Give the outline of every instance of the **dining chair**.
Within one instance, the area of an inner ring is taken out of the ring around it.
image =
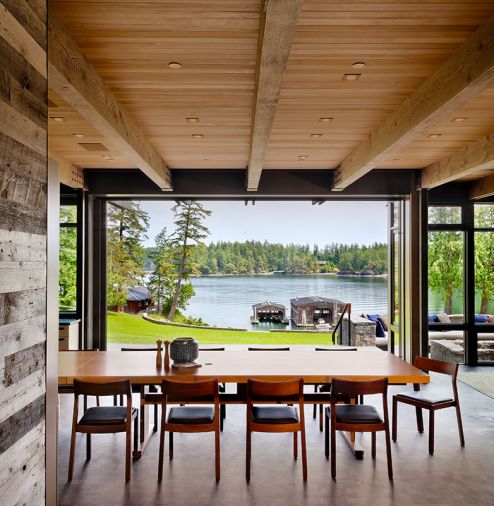
[[[305,429],[303,389],[303,379],[289,381],[275,382],[259,381],[248,378],[247,389],[247,413],[246,436],[246,481],[250,482],[251,452],[251,432],[263,432],[270,433],[293,432],[293,458],[297,461],[298,451],[297,433],[301,432],[302,461],[303,479],[307,481],[307,459]],[[266,403],[280,403],[289,404],[298,403],[299,409],[292,406],[265,406]]]
[[[224,419],[226,419],[226,405],[224,404],[220,404],[220,431],[223,431]],[[204,348],[199,348],[199,352],[215,351],[219,351],[223,352],[225,351],[225,347],[205,347],[207,348],[202,347]],[[225,393],[226,391],[226,384],[224,383],[219,383],[218,388],[220,393]]]
[[[76,432],[86,433],[86,460],[91,460],[91,434],[100,434],[126,432],[125,470],[125,480],[129,482],[131,473],[131,443],[132,421],[134,422],[134,449],[137,450],[138,437],[137,422],[138,409],[132,407],[132,393],[130,380],[122,380],[102,383],[92,382],[74,379],[73,385],[74,395],[74,405],[68,473],[68,481],[72,481],[76,443]],[[95,406],[84,410],[83,415],[79,420],[79,395],[88,396],[105,396],[124,395],[127,400],[126,406]]]
[[[330,407],[326,408],[325,447],[326,458],[331,454],[331,478],[336,481],[336,431],[359,432],[371,432],[371,455],[375,460],[376,452],[376,432],[385,431],[388,474],[390,480],[393,479],[392,461],[390,439],[387,397],[388,379],[382,378],[368,381],[364,380],[355,381],[342,379],[335,377],[332,380]],[[363,404],[336,404],[344,397],[354,398],[360,395],[382,394],[383,418],[374,406]],[[331,452],[329,450],[329,438],[331,442]]]
[[[337,345],[335,345],[328,348],[324,348],[316,347],[315,350],[316,352],[333,351],[357,351],[357,347]],[[314,393],[329,393],[331,390],[331,384],[314,384]],[[319,403],[319,428],[322,433],[323,431],[323,405]],[[315,403],[313,406],[313,419],[316,419],[317,411],[317,406]]]
[[[174,451],[173,432],[188,433],[215,432],[215,471],[216,481],[220,481],[220,431],[219,427],[220,411],[218,384],[218,379],[205,380],[194,382],[181,382],[164,379],[162,383],[162,411],[158,471],[158,481],[162,481],[163,471],[164,442],[165,432],[169,431],[169,459],[172,460]],[[213,406],[183,406],[171,407],[167,417],[167,406],[169,402],[180,403],[213,404]]]
[[[432,391],[428,388],[425,390],[420,390],[420,385],[414,385],[414,390],[400,393],[393,395],[393,409],[392,436],[393,441],[396,442],[397,438],[397,410],[398,402],[400,402],[414,406],[416,410],[416,419],[418,432],[423,433],[424,429],[422,413],[422,409],[427,409],[429,412],[429,454],[433,455],[434,449],[435,411],[455,406],[460,442],[463,448],[465,444],[463,429],[457,385],[458,363],[453,363],[425,358],[427,357],[416,356],[413,365],[417,368],[427,372],[433,372],[451,376],[453,395],[450,395]]]
[[[248,347],[248,351],[290,351],[290,347]]]

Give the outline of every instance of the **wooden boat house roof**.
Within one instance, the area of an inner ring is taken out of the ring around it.
[[[260,309],[265,307],[269,307],[276,308],[282,310],[286,310],[286,306],[280,303],[276,303],[269,301],[259,303],[251,305],[253,309]]]
[[[137,286],[139,287],[128,287],[127,290],[127,301],[137,301],[135,302],[143,301],[151,299],[151,296],[148,289],[147,288],[142,286]]]
[[[322,307],[327,306],[332,307],[336,305],[339,306],[343,306],[346,304],[339,300],[333,298],[329,298],[316,296],[310,296],[306,297],[295,298],[290,300],[292,307],[305,306],[313,306]]]

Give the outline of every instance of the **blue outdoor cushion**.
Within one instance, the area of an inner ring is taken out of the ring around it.
[[[367,317],[370,320],[376,323],[376,337],[386,337],[386,335],[382,323],[379,318],[379,315],[375,314],[372,315],[368,314]]]
[[[428,321],[429,323],[438,322],[438,320],[437,315],[433,314],[430,314],[428,317]]]
[[[484,314],[475,314],[474,317],[474,322],[477,323],[487,323],[489,318],[489,316]]]

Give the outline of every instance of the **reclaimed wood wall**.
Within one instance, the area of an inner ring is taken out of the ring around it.
[[[46,222],[47,200],[47,121],[46,0],[0,0],[0,341],[0,504],[45,504],[45,438],[46,344]]]

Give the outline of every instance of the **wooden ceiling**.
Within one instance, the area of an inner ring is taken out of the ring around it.
[[[170,168],[246,168],[249,164],[257,83],[267,76],[255,68],[263,49],[258,46],[260,22],[262,27],[261,0],[235,0],[189,1],[149,0],[137,3],[131,0],[48,0],[52,13],[65,28],[138,127]],[[281,69],[279,95],[273,102],[274,119],[267,132],[263,169],[335,169],[348,157],[408,98],[494,14],[494,1],[425,0],[403,1],[377,0],[305,0],[297,17],[293,37],[282,39],[289,47],[288,59]],[[394,150],[380,161],[378,168],[423,168],[494,132],[494,85],[487,80],[484,89],[429,125],[406,144]],[[58,107],[49,109],[49,117],[63,117],[65,121],[50,120],[49,150],[83,167],[136,167],[134,161],[123,153],[106,131],[104,135],[52,90],[49,97]],[[480,171],[461,175],[460,179],[477,179],[494,171],[494,166],[484,165]],[[102,143],[109,151],[87,151],[80,143]],[[276,37],[269,39],[273,24],[267,19],[263,42],[274,44]],[[344,80],[344,74],[358,74],[357,80]],[[180,62],[180,69],[168,68],[168,62]],[[288,3],[300,0],[282,0]]]

